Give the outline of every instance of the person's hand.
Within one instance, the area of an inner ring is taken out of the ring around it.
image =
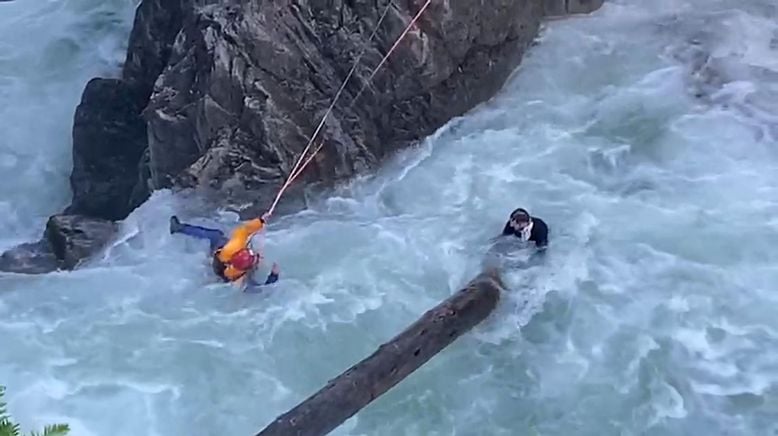
[[[262,214],[261,219],[263,222],[267,222],[267,221],[270,217],[270,212],[264,212],[266,213]]]
[[[280,268],[279,266],[275,261],[272,266],[271,271],[273,274],[278,275],[280,272]]]

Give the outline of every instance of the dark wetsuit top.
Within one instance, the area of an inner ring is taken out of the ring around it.
[[[535,242],[537,248],[546,248],[548,241],[548,228],[545,222],[541,218],[532,217],[533,225],[529,240]],[[516,232],[510,225],[510,219],[506,224],[502,233],[504,235],[513,235],[517,237],[521,237],[521,232]]]

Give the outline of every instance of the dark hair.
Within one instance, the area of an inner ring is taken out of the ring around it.
[[[510,216],[510,219],[522,222],[525,222],[530,220],[530,216],[526,209],[520,208],[518,208],[512,212]]]
[[[224,273],[226,269],[226,265],[218,258],[219,251],[215,251],[213,255],[212,260],[212,268],[215,274],[221,278],[226,281],[227,278]]]

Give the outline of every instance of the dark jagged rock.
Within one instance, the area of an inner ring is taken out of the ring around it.
[[[0,271],[30,274],[40,274],[62,269],[71,270],[102,249],[109,240],[113,238],[118,226],[111,221],[76,215],[56,215],[51,217],[47,223],[43,238],[39,242],[22,244],[0,255]]]
[[[167,64],[174,40],[181,28],[185,10],[191,8],[192,0],[143,0],[137,10],[129,41],[127,54],[122,73],[122,77],[137,94],[140,106],[145,106],[152,92],[155,81]]]
[[[257,192],[274,192],[291,169],[362,47],[367,44],[366,54],[322,132],[326,146],[302,178],[332,183],[371,169],[396,150],[433,132],[454,116],[460,115],[493,95],[518,64],[527,46],[535,38],[544,10],[542,0],[464,0],[432,4],[352,107],[348,107],[375,67],[423,2],[401,2],[391,9],[374,42],[367,42],[387,2],[355,4],[341,1],[301,0],[294,2],[259,2],[211,5],[192,12],[174,46],[169,66],[159,79],[145,115],[149,125],[151,175],[155,187],[194,186],[220,190],[225,203],[239,209],[251,202],[267,208],[272,197]],[[249,198],[234,194],[239,183],[254,194]]]
[[[55,215],[50,218],[46,227],[45,236],[55,256],[61,263],[63,269],[73,269],[81,262],[102,249],[106,243],[114,237],[118,226],[110,221],[75,215]]]
[[[167,63],[174,40],[182,25],[183,11],[191,7],[191,0],[145,0],[138,6],[121,79],[93,79],[87,84],[76,112],[73,130],[73,171],[71,175],[73,202],[66,212],[112,220],[123,219],[135,208],[148,198],[150,191],[147,185],[148,159],[144,154],[148,147],[146,124],[140,115],[150,96],[155,81]]]
[[[138,115],[140,108],[134,102],[133,91],[124,81],[113,79],[92,79],[87,85],[75,114],[73,130],[73,169],[70,180],[73,193],[72,203],[66,212],[113,220],[123,219],[139,204],[131,201],[130,196],[138,181],[137,165],[146,147],[146,125]]]
[[[150,184],[149,155],[149,149],[146,147],[136,168],[137,179],[129,198],[130,204],[136,207],[144,202],[150,195],[152,190]]]

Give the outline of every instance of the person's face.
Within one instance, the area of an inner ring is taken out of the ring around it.
[[[521,231],[529,225],[529,221],[524,221],[520,220],[520,218],[511,217],[509,225],[516,231]]]

